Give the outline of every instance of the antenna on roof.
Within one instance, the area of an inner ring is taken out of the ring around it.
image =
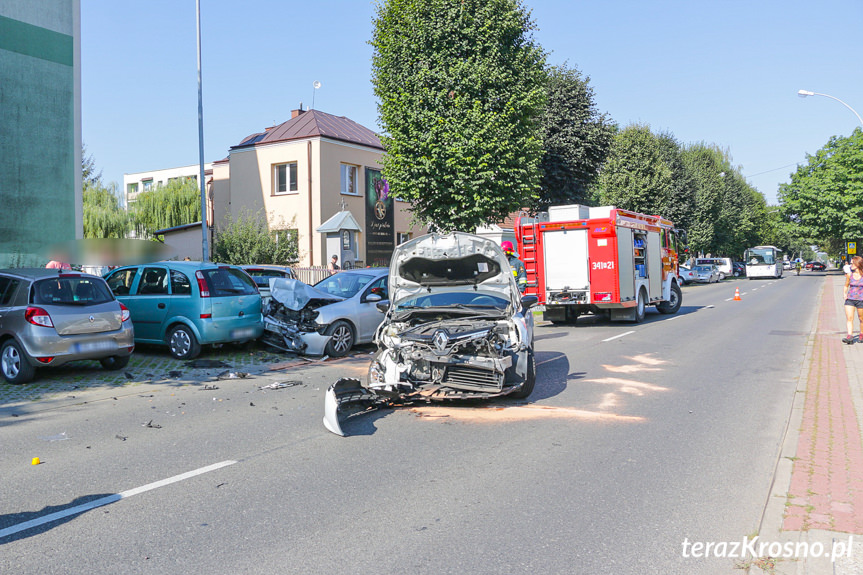
[[[315,94],[317,90],[321,87],[321,82],[317,80],[313,82],[313,86],[314,90],[313,91],[313,98],[312,105],[310,109],[314,109],[314,104]]]

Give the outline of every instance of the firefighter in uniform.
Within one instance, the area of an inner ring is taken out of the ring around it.
[[[514,250],[513,245],[510,241],[502,241],[501,246],[507,257],[520,292],[523,295],[527,286],[527,277],[525,267],[522,261],[517,256]]]

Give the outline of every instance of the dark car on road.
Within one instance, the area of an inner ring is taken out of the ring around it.
[[[814,271],[825,271],[827,266],[823,263],[818,261],[814,261],[807,264],[807,269]]]
[[[93,275],[54,269],[34,268],[0,269],[0,372],[8,383],[26,383],[34,377],[36,368],[44,366],[58,366],[75,360],[98,360],[105,369],[114,370],[125,368],[134,349],[134,333],[129,310],[115,298],[103,278]]]

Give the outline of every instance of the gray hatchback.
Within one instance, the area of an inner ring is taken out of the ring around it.
[[[125,368],[134,349],[134,333],[128,309],[115,299],[104,279],[97,276],[54,269],[0,269],[0,372],[5,380],[11,383],[26,383],[34,377],[36,368],[42,366],[55,366],[77,360],[98,360],[105,369],[113,370]]]

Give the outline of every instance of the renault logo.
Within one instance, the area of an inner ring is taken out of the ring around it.
[[[446,348],[448,343],[448,337],[445,331],[439,330],[433,335],[432,341],[435,347],[439,352],[443,352]]]
[[[90,315],[89,318],[89,322],[92,323],[95,321],[95,317],[92,315]]]

